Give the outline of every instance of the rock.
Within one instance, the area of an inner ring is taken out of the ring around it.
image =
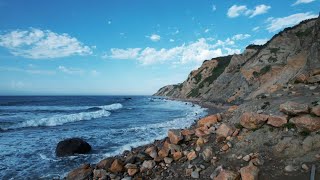
[[[313,83],[311,84],[316,83],[320,82],[320,75],[314,75],[316,76],[312,76],[307,79],[308,84],[309,83]]]
[[[186,176],[191,176],[191,175],[193,171],[193,169],[189,168],[188,167],[185,171]]]
[[[83,180],[90,179],[91,176],[93,172],[93,168],[91,168],[90,164],[85,164],[80,167],[71,171],[72,172],[69,172],[66,178],[66,180],[75,180],[75,179],[79,180]]]
[[[268,119],[268,115],[259,114],[251,112],[247,112],[243,113],[240,119],[240,124],[244,127],[248,129],[256,129],[261,127]]]
[[[127,170],[127,172],[129,176],[133,176],[139,172],[139,169],[137,168],[131,168]]]
[[[93,172],[93,178],[96,179],[101,179],[99,178],[103,179],[106,179],[107,175],[107,174],[106,170],[102,169],[95,169]]]
[[[217,115],[211,115],[209,116],[208,116],[199,120],[197,124],[198,124],[199,127],[204,126],[210,127],[218,122],[218,118]]]
[[[202,155],[202,157],[204,161],[209,162],[210,162],[211,158],[212,158],[213,154],[212,148],[208,147],[207,147],[203,150]]]
[[[229,146],[226,144],[222,146],[221,150],[226,151],[229,149]]]
[[[173,144],[169,144],[169,149],[173,155],[174,152],[181,151],[181,146]]]
[[[317,116],[320,116],[320,105],[318,105],[316,106],[311,109],[311,113]]]
[[[147,160],[143,162],[142,167],[146,169],[151,169],[156,165],[155,161],[151,160]]]
[[[193,130],[185,129],[181,131],[181,134],[185,136],[190,135],[196,134],[195,133],[195,131]]]
[[[170,129],[168,132],[168,136],[170,140],[171,143],[173,144],[177,144],[184,139],[183,138],[183,137],[180,130],[174,129]]]
[[[192,171],[191,176],[191,177],[195,179],[199,179],[200,176],[198,171]]]
[[[240,131],[240,129],[236,129],[232,134],[232,137],[238,136],[238,135]]]
[[[103,169],[108,170],[111,166],[113,162],[115,159],[116,158],[110,157],[105,159],[104,159],[99,162],[96,166],[97,169]]]
[[[261,110],[258,110],[257,113],[259,114],[261,114],[265,111]]]
[[[222,170],[217,177],[214,178],[214,180],[240,180],[240,174],[237,172],[226,170]]]
[[[164,158],[168,156],[169,154],[169,150],[170,149],[166,148],[163,147],[158,153],[158,154],[160,158]]]
[[[305,164],[302,164],[301,168],[306,171],[309,171],[309,167]]]
[[[250,155],[247,155],[242,158],[243,160],[248,162],[248,160],[249,162],[251,158]]]
[[[267,124],[268,124],[275,127],[281,127],[288,122],[288,120],[286,116],[272,116],[271,114],[268,118]]]
[[[296,117],[290,119],[290,122],[294,123],[295,125],[299,130],[312,132],[317,131],[320,129],[320,117],[312,116],[308,114],[307,115],[303,115]]]
[[[166,164],[171,164],[173,160],[172,158],[166,157],[165,156],[164,161]]]
[[[231,136],[234,131],[234,128],[233,128],[229,125],[225,123],[223,123],[223,125],[222,123],[216,131],[216,133],[218,137],[222,137],[227,138],[225,137]]]
[[[303,113],[308,113],[309,111],[309,106],[306,104],[300,104],[295,102],[289,101],[285,103],[280,105],[280,111],[286,114],[291,115],[295,115]]]
[[[257,167],[250,163],[248,166],[243,167],[240,169],[241,179],[244,180],[258,180],[258,176],[259,170]]]
[[[150,155],[144,152],[139,152],[136,156],[136,158],[140,160],[141,161],[148,160],[152,160],[153,158],[149,156]]]
[[[112,164],[110,168],[108,169],[113,173],[119,173],[124,171],[124,165],[122,161],[118,159],[115,159]]]
[[[238,106],[236,105],[232,106],[226,111],[230,112],[233,112],[238,109]]]
[[[199,146],[203,146],[204,144],[204,139],[201,137],[200,136],[196,142],[196,145]]]
[[[217,120],[218,122],[222,121],[222,115],[219,113],[217,113],[216,116],[217,116]]]
[[[201,128],[197,128],[195,131],[195,135],[198,137],[202,137],[207,135],[207,133]],[[208,133],[209,135],[209,132]]]
[[[71,139],[66,139],[64,140],[59,142],[56,148],[56,156],[60,157],[65,156],[70,156],[76,154],[85,154],[91,151],[91,146],[85,141],[79,138],[69,138]]]
[[[286,173],[287,172],[291,172],[296,171],[295,167],[291,165],[287,165],[285,168]]]
[[[183,156],[182,152],[178,151],[174,153],[173,154],[173,158],[176,162],[177,161]]]
[[[191,161],[197,158],[197,155],[195,151],[192,151],[188,153],[187,157],[189,161]]]
[[[132,178],[130,177],[125,177],[120,180],[132,180]]]

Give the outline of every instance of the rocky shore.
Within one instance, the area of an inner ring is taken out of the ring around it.
[[[218,180],[223,179],[308,179],[312,166],[319,167],[320,163],[320,133],[320,107],[319,84],[307,84],[299,83],[289,85],[274,93],[262,96],[250,101],[246,101],[239,105],[230,106],[221,108],[221,112],[209,115],[197,121],[194,125],[187,129],[173,129],[168,131],[168,137],[159,141],[127,151],[121,155],[104,159],[97,164],[86,164],[72,171],[67,175],[66,179],[214,179]],[[214,107],[223,107],[219,104]],[[318,172],[315,177],[320,177]]]

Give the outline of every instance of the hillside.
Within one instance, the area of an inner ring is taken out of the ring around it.
[[[200,68],[191,72],[188,77],[183,83],[175,85],[169,85],[162,88],[153,95],[160,96],[164,96],[176,98],[189,98],[210,101],[218,101],[233,102],[247,99],[251,99],[264,94],[268,94],[280,89],[289,83],[297,81],[314,83],[319,81],[319,76],[312,76],[318,74],[320,63],[319,51],[320,47],[320,18],[306,20],[291,28],[287,28],[275,35],[272,39],[262,46],[253,45],[249,45],[242,54],[215,58],[205,61]]]

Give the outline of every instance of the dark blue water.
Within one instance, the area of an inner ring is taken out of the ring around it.
[[[56,96],[40,97],[0,97],[0,179],[51,179],[55,177],[64,177],[67,172],[85,162],[95,163],[105,157],[118,154],[133,147],[149,143],[166,136],[168,129],[175,128],[183,128],[191,125],[193,121],[206,114],[206,110],[196,105],[189,103],[168,100],[145,96],[135,96],[131,97],[117,96],[64,96],[54,97]],[[55,148],[58,142],[69,137],[80,137],[86,140],[93,147],[93,151],[87,155],[82,155],[60,158],[55,157]]]

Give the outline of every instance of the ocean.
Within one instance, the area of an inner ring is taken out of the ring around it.
[[[11,96],[7,97],[0,97],[0,179],[45,179],[60,178],[64,177],[66,173],[84,163],[96,163],[103,158],[121,153],[125,150],[130,150],[131,148],[150,143],[155,140],[164,138],[167,134],[167,130],[173,128],[184,128],[190,126],[194,121],[207,114],[207,110],[197,105],[187,102],[168,100],[159,97],[143,96]],[[89,154],[66,157],[59,158],[55,156],[55,148],[59,141],[73,137],[79,137],[84,139],[92,146],[92,150]]]

